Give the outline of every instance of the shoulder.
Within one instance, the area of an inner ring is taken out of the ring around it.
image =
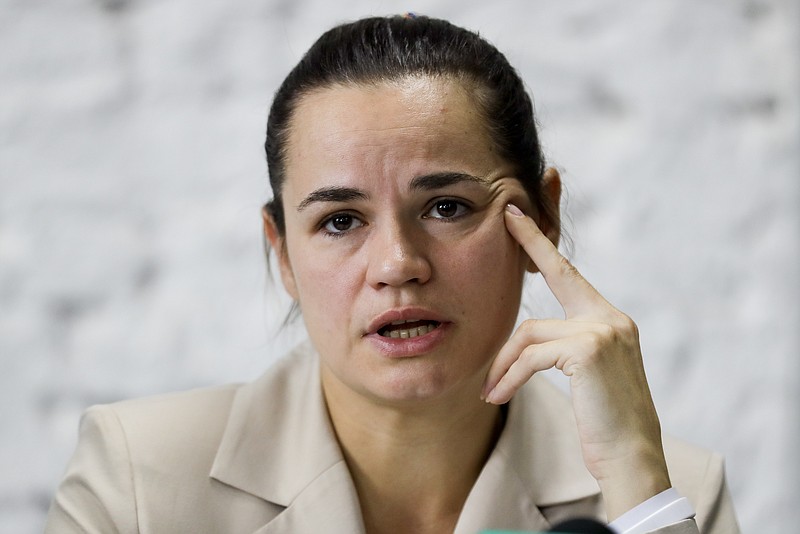
[[[213,454],[224,430],[232,402],[241,386],[233,385],[196,389],[178,393],[166,394],[90,407],[83,416],[80,433],[92,432],[102,434],[105,440],[122,441],[135,462],[146,462],[153,453],[162,459],[167,451],[179,452],[183,449],[191,449],[194,457],[203,452]]]
[[[143,465],[155,463],[180,465],[200,462],[209,468],[225,432],[235,405],[245,403],[250,410],[270,404],[280,406],[284,397],[292,393],[286,385],[306,379],[309,362],[309,351],[300,346],[285,357],[278,360],[260,377],[253,382],[242,384],[231,384],[152,396],[90,407],[84,415],[80,433],[85,434],[87,426],[99,427],[107,439],[122,440],[134,464]]]
[[[285,385],[307,380],[314,361],[302,347],[275,363],[255,382],[211,387],[93,406],[86,411],[82,419],[78,444],[51,507],[46,532],[139,532],[157,524],[162,531],[185,531],[190,524],[193,532],[213,531],[214,521],[266,521],[275,511],[261,500],[212,479],[211,471],[232,420],[244,421],[241,426],[257,434],[256,443],[270,442],[270,436],[281,432],[278,425],[252,423],[248,415],[272,407],[285,406],[292,390]],[[252,471],[254,462],[242,467]]]
[[[202,477],[210,468],[216,446],[220,439],[225,419],[222,415],[234,396],[238,386],[225,386],[95,406],[88,409],[81,420],[79,441],[51,506],[45,532],[139,532],[146,517],[155,515],[168,526],[172,518],[155,513],[157,502],[166,498],[174,505],[178,496],[189,493],[184,488],[191,487],[193,492],[204,491]]]

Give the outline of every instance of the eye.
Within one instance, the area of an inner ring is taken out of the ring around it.
[[[469,208],[463,203],[453,199],[442,199],[436,201],[430,209],[424,216],[425,218],[448,219],[453,219],[466,214]]]
[[[337,236],[364,225],[363,222],[351,214],[345,213],[338,213],[331,216],[324,221],[322,226],[326,233]]]

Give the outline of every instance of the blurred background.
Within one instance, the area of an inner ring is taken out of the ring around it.
[[[40,533],[49,503],[76,442],[79,415],[90,404],[252,378],[303,335],[301,324],[279,330],[288,302],[278,282],[269,282],[263,257],[259,207],[270,196],[262,147],[267,110],[278,84],[317,36],[336,23],[371,15],[413,11],[445,18],[479,32],[507,54],[533,92],[548,160],[563,171],[574,263],[607,298],[638,321],[650,381],[665,431],[725,454],[730,485],[744,532],[790,532],[796,529],[800,499],[799,235],[800,231],[800,4],[797,0],[523,1],[464,2],[460,0],[328,2],[320,0],[0,0],[0,427],[0,532]],[[531,283],[527,308],[538,314],[558,313],[540,282]]]

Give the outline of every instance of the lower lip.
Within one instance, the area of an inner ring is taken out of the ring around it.
[[[382,336],[376,333],[368,335],[364,337],[384,355],[391,358],[402,358],[420,356],[430,352],[443,341],[451,323],[441,323],[438,327],[428,333],[411,338],[392,338]]]

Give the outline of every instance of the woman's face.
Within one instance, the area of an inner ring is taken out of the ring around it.
[[[479,396],[486,368],[509,335],[517,315],[527,258],[505,228],[502,211],[510,200],[529,211],[531,203],[506,162],[495,152],[469,94],[455,81],[417,77],[379,85],[346,85],[322,89],[303,97],[296,108],[288,141],[283,199],[286,227],[285,244],[270,230],[270,238],[281,255],[281,273],[287,290],[299,303],[311,340],[321,355],[323,386],[360,394],[376,401],[392,403],[416,402],[460,394]]]

